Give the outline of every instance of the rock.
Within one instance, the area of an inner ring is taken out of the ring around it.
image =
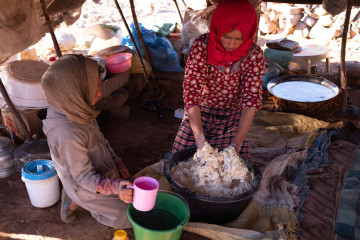
[[[338,37],[342,35],[344,25],[345,17],[345,12],[343,12],[338,15],[334,21],[331,28],[334,33],[336,33],[335,37]],[[352,23],[350,25],[351,28],[349,28],[348,37],[349,38],[351,39],[357,35],[359,35],[359,30],[356,24]]]
[[[273,3],[271,10],[276,10],[278,12],[283,14],[284,15],[289,15],[289,5],[287,4],[277,4]]]
[[[304,8],[293,7],[289,9],[289,13],[292,15],[295,15],[300,14],[304,12]]]
[[[294,26],[301,20],[304,15],[302,12],[301,14],[291,15],[289,17],[290,21],[292,26]]]
[[[284,34],[287,35],[293,34],[293,33],[295,29],[292,27],[290,28],[284,29]]]
[[[351,29],[350,29],[348,33],[348,38],[351,39],[355,37],[358,32],[354,31]]]
[[[326,27],[331,27],[331,25],[332,25],[334,21],[331,15],[324,15],[326,16],[321,16],[323,17],[319,18],[317,22],[323,26]]]
[[[321,17],[319,15],[313,12],[307,12],[308,16],[316,20],[317,20]]]
[[[310,31],[308,26],[302,21],[299,21],[297,25],[295,27],[293,34],[294,36],[300,38],[300,37],[303,38],[308,38],[309,34]]]
[[[272,33],[277,30],[277,26],[274,22],[270,21],[269,14],[262,14],[260,18],[259,30],[264,34],[268,34]]]
[[[323,16],[327,14],[328,14],[323,8],[321,5],[315,5],[317,6],[313,8],[312,11],[314,13],[318,15],[319,16]]]
[[[304,22],[307,26],[312,27],[316,22],[316,20],[315,19],[310,17],[311,16],[305,16],[304,21]]]
[[[342,29],[344,24],[345,18],[346,13],[344,12],[336,16],[334,21],[332,25],[332,27],[336,30],[342,31],[340,30]]]
[[[330,37],[331,39],[339,37],[342,35],[342,31],[340,30],[338,30],[331,28],[331,32]]]
[[[352,30],[353,28],[355,32],[356,31],[360,33],[360,20],[355,21],[357,22],[352,22],[351,24],[352,26]]]
[[[269,13],[269,17],[270,21],[274,21],[275,22],[279,20],[279,16],[280,16],[279,12],[278,12],[274,10],[273,10]]]
[[[315,39],[320,39],[328,40],[329,38],[333,38],[333,30],[330,28],[325,28],[318,22],[317,21],[311,29],[310,32],[309,37]]]
[[[317,38],[326,40],[335,38],[341,36],[343,30],[343,26],[345,18],[345,12],[341,12],[340,14],[334,16],[326,12],[321,5],[307,4],[291,4],[268,2],[261,2],[261,10],[263,14],[260,16],[259,29],[261,34],[281,34],[281,36],[286,36],[292,34],[300,38]],[[353,7],[350,18],[349,39],[356,38],[360,33],[360,9],[357,7]]]
[[[354,45],[360,46],[360,34],[355,35],[351,40],[350,42],[353,46]]]
[[[287,17],[284,15],[280,15],[279,18],[279,22],[278,20],[279,24],[279,28],[281,29],[285,29],[286,27],[287,21]]]
[[[263,34],[273,34],[277,33],[278,27],[276,23],[272,21],[268,21],[270,22],[267,24],[263,24],[261,28],[260,26],[259,29]]]

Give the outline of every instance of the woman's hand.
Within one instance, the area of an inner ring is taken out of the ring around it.
[[[256,110],[254,109],[243,109],[241,115],[237,131],[235,136],[231,144],[231,146],[233,146],[235,148],[236,152],[240,152],[241,147],[246,136],[249,130],[253,120]]]
[[[204,145],[206,140],[204,135],[202,131],[198,137],[195,137],[196,144],[197,148],[201,150],[202,149]]]
[[[201,115],[200,106],[196,105],[187,110],[188,115],[190,124],[191,127],[194,135],[196,145],[198,149],[202,149],[206,140],[203,131],[201,119]]]
[[[229,146],[234,147],[235,151],[237,154],[238,156],[242,145],[243,144],[237,145],[234,143],[233,143]]]
[[[118,196],[120,199],[121,200],[128,204],[131,203],[133,195],[133,193],[132,188],[127,188],[128,185],[132,185],[131,186],[134,184],[130,181],[126,180],[121,180],[119,184]]]

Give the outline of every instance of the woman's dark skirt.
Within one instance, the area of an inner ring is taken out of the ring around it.
[[[203,126],[203,129],[206,141],[214,148],[223,149],[229,146],[236,134],[237,129],[239,124],[241,114],[241,110],[236,110],[218,109],[202,106],[201,111],[201,118]],[[196,147],[195,139],[191,128],[188,116],[185,110],[184,116],[173,145],[172,154],[182,149]],[[239,154],[244,157],[250,157],[249,146],[249,141],[245,138],[241,147]]]

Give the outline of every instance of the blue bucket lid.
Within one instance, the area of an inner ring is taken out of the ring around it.
[[[22,171],[22,176],[27,179],[32,180],[42,180],[47,179],[53,177],[56,173],[55,167],[54,166],[51,160],[39,159],[40,160],[35,160],[27,163],[23,166]]]

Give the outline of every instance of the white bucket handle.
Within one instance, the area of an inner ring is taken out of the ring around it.
[[[43,173],[43,167],[40,163],[38,166],[37,164],[37,173]]]

